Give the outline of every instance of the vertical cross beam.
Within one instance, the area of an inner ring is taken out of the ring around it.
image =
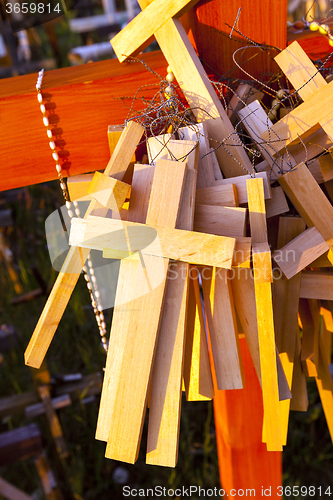
[[[140,7],[144,9],[139,15],[111,40],[112,45],[118,58],[121,62],[141,50],[142,46],[147,45],[154,35],[176,78],[184,94],[194,113],[199,121],[207,121],[208,135],[212,139],[211,146],[215,148],[224,138],[226,145],[219,147],[216,152],[221,168],[226,177],[241,175],[252,170],[251,163],[225,111],[216,94],[215,90],[209,80],[195,51],[190,42],[180,20],[173,18],[193,6],[195,2],[182,1],[172,2],[168,0],[139,0]],[[174,4],[178,6],[178,12],[170,6]],[[143,45],[140,36],[145,40]],[[232,162],[232,157],[236,160]]]

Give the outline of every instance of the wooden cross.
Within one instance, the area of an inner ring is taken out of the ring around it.
[[[140,7],[144,10],[110,41],[120,62],[140,52],[155,37],[198,121],[207,121],[208,135],[212,139],[211,146],[216,148],[220,142],[226,139],[226,145],[219,147],[216,152],[221,168],[226,177],[230,177],[244,174],[246,170],[250,173],[252,169],[251,163],[235,132],[233,127],[207,76],[197,55],[189,40],[183,27],[178,17],[195,4],[197,0],[152,0],[139,0]]]

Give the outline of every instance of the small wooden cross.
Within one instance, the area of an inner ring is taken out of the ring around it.
[[[89,253],[89,249],[82,249],[78,247],[71,247],[49,297],[25,352],[25,360],[26,364],[35,368],[39,368],[43,360],[77,282],[85,262]],[[113,177],[113,184],[116,190],[118,185],[117,181],[121,180],[125,174],[129,164],[144,130],[140,125],[131,121],[124,131],[104,173]],[[86,216],[91,213],[96,213],[97,209],[99,215],[105,215],[108,209],[102,206],[95,199],[91,201],[86,213]]]
[[[333,142],[333,114],[331,109],[331,105],[333,93],[333,82],[327,83],[309,58],[297,42],[295,41],[278,55],[275,60],[296,90],[304,102],[276,123],[261,135],[262,140],[268,142],[272,141],[275,150],[279,151],[294,141],[299,141],[299,137],[301,137],[312,129],[321,127]]]
[[[152,41],[153,37],[155,37],[175,76],[180,87],[198,120],[207,122],[209,136],[212,140],[210,145],[215,148],[226,138],[226,144],[218,148],[216,152],[221,168],[227,178],[252,172],[252,165],[236,134],[234,129],[194,49],[191,44],[183,27],[178,17],[195,4],[197,0],[192,1],[186,0],[138,0],[143,11],[112,39],[111,43],[120,62],[124,61],[129,57],[138,53]],[[232,161],[233,156],[237,161]]]

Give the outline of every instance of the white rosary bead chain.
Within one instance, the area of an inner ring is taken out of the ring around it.
[[[72,203],[73,203],[75,215],[80,217],[80,209],[76,200],[72,202],[70,200],[66,183],[64,181],[62,174],[62,168],[59,162],[59,156],[56,150],[56,144],[53,139],[53,134],[50,128],[49,120],[46,114],[46,107],[43,103],[43,97],[41,92],[42,82],[44,74],[44,68],[39,72],[36,86],[37,92],[37,98],[43,117],[43,123],[47,129],[47,136],[49,140],[49,145],[51,149],[53,158],[55,162],[61,189],[64,197],[68,215],[71,220],[74,216],[72,208]],[[106,324],[104,320],[103,308],[100,302],[100,293],[97,286],[97,281],[93,267],[93,264],[89,253],[87,260],[87,265],[83,266],[84,277],[90,296],[92,305],[99,330],[103,349],[107,352],[108,348],[106,336]]]

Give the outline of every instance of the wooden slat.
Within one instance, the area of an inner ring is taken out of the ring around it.
[[[318,371],[318,375],[316,378],[317,387],[319,392],[324,412],[326,419],[332,442],[333,442],[333,382],[329,367],[325,360],[325,354],[323,342],[319,340],[319,348]]]
[[[149,227],[138,223],[113,219],[105,219],[98,217],[89,216],[88,220],[76,218],[72,220],[70,239],[70,243],[83,248],[87,247],[96,250],[104,250],[104,256],[110,258],[117,258],[118,251],[142,252],[141,254],[168,258],[200,265],[214,265],[228,269],[232,267],[234,249],[236,242],[234,238],[213,235],[209,234],[172,229],[165,227],[149,225]],[[130,241],[129,249],[124,229],[127,230],[136,229]]]
[[[271,283],[266,278],[267,270],[260,267],[256,267],[257,261],[260,265],[260,259],[256,259],[254,266],[254,281],[260,358],[264,411],[263,434],[263,438],[267,445],[267,449],[271,451],[278,451],[282,449],[281,421],[280,413],[278,380],[276,360],[276,351],[274,334],[273,311],[272,302]],[[263,181],[260,177],[247,180],[249,211],[251,235],[253,243],[267,243],[267,233]],[[265,275],[265,280],[260,279]]]
[[[5,498],[9,500],[33,500],[33,497],[25,493],[21,490],[17,488],[17,487],[6,481],[2,478],[0,478],[0,494]]]
[[[239,204],[243,204],[248,202],[246,183],[251,177],[247,175],[241,176],[219,180],[220,181],[215,181],[214,186],[219,186],[228,184],[232,184],[236,185],[238,197]],[[265,199],[269,199],[272,197],[269,179],[267,172],[262,172],[257,174],[256,173],[256,178],[262,178],[264,183],[264,193]]]
[[[59,125],[63,130],[62,139],[66,142],[65,149],[70,152],[69,160],[71,165],[68,171],[64,170],[64,175],[72,176],[104,168],[110,158],[108,143],[105,134],[111,123],[123,123],[127,116],[128,110],[119,98],[125,95],[134,96],[138,89],[138,82],[143,85],[156,83],[156,87],[145,87],[144,94],[147,99],[152,98],[159,89],[159,82],[141,63],[121,64],[114,59],[106,61],[47,71],[43,80],[43,95],[56,105],[55,113],[59,118]],[[57,174],[48,143],[36,95],[36,75],[32,74],[0,80],[0,96],[1,118],[6,125],[0,128],[1,156],[2,160],[0,190],[6,190],[56,179]],[[142,54],[142,58],[151,68],[164,75],[167,63],[160,51]],[[30,123],[26,131],[22,135],[21,123]],[[87,122],[94,124],[87,135]]]
[[[194,231],[205,233],[235,237],[239,236],[242,237],[246,235],[246,221],[247,209],[238,207],[227,207],[195,204],[194,225]]]
[[[157,336],[165,290],[167,274],[167,262],[155,256],[144,256],[145,272],[150,277],[159,271],[161,281],[159,285],[148,292],[131,301],[131,308],[138,309],[134,315],[131,311],[122,311],[117,308],[117,292],[113,319],[110,336],[111,344],[118,347],[108,351],[107,363],[96,435],[97,439],[107,440],[106,457],[133,463],[137,460],[148,392],[148,387],[156,345]],[[164,160],[159,160],[156,165],[146,223],[156,220],[160,224],[164,224],[163,217],[170,224],[176,225],[187,168],[186,164]],[[130,288],[137,278],[137,285],[142,286],[142,271],[134,275],[125,271],[122,275],[122,262],[117,287]],[[168,191],[168,197],[163,196],[163,191]],[[122,408],[127,408],[125,419]],[[174,222],[169,216],[174,213]],[[160,213],[160,219],[155,215]]]
[[[182,389],[182,379],[184,359],[187,309],[189,288],[189,280],[190,264],[183,262],[174,262],[170,265],[167,285],[152,374],[151,383],[146,462],[150,464],[173,467],[177,465]],[[188,167],[179,215],[177,221],[177,227],[189,231],[193,230],[195,191],[196,193],[197,165],[196,158]],[[187,155],[188,147],[188,141],[173,141],[177,147],[173,150],[179,158]]]
[[[238,207],[238,196],[236,186],[233,184],[226,184],[224,185],[197,189],[196,196],[196,203],[203,205],[209,205],[227,207]]]
[[[275,124],[267,131],[261,135],[262,141],[274,141],[274,148],[279,151],[293,142],[296,141],[306,133],[311,132],[320,125],[333,141],[329,123],[331,118],[329,114],[333,86],[331,82],[318,92],[307,99],[307,101],[301,104],[296,108]]]
[[[153,41],[155,32],[169,21],[172,17],[179,17],[195,4],[199,0],[176,0],[172,2],[165,2],[165,0],[154,0],[154,2],[140,2],[140,6],[146,10],[141,12],[116,35],[112,38],[111,43],[120,63],[124,61],[131,56],[137,55]]]
[[[108,176],[99,172],[95,172],[93,179],[88,189],[88,194],[103,206],[115,211],[120,212],[123,205],[130,192],[130,185]]]
[[[202,284],[208,327],[209,331],[216,375],[217,386],[219,390],[228,389],[239,389],[243,387],[244,380],[242,364],[240,354],[238,333],[233,301],[231,288],[230,277],[226,270],[213,268],[206,268],[205,273],[201,273],[202,280]]]
[[[183,127],[178,130],[180,137],[186,139],[184,140],[198,141],[199,145],[199,156],[198,175],[197,188],[204,188],[212,185],[217,178],[215,175],[214,167],[213,163],[214,159],[212,154],[210,154],[210,149],[208,131],[206,122],[202,122],[188,127]],[[222,175],[220,169],[217,170],[220,172],[218,179],[222,179]]]
[[[238,113],[248,133],[256,143],[258,148],[261,152],[263,158],[267,161],[271,168],[272,173],[277,177],[281,171],[286,170],[286,166],[289,165],[295,166],[296,162],[290,153],[281,156],[275,159],[276,151],[273,144],[265,143],[261,140],[261,135],[269,128],[273,126],[264,109],[258,101],[254,101],[243,108]]]
[[[317,183],[304,163],[297,165],[296,168],[278,178],[280,184],[296,208],[306,224],[309,226],[315,226],[329,246],[333,249],[333,207]]]
[[[305,298],[311,299],[328,300],[333,300],[333,273],[316,271],[303,271],[301,281],[300,297]]]
[[[281,278],[274,281],[273,292],[273,302],[274,324],[275,337],[278,351],[290,390],[292,386],[294,363],[296,340],[296,331],[298,319],[298,311],[301,275],[299,274],[289,280]],[[279,217],[278,248],[281,248],[293,239],[305,229],[305,225],[300,217]],[[287,445],[287,440],[290,400],[281,401],[281,423],[283,444]]]
[[[199,281],[198,273],[195,268],[191,267],[191,276],[189,288],[189,297],[187,323],[186,342],[184,366],[184,380],[186,392],[186,397],[188,401],[194,401],[209,400],[214,397],[214,391],[211,372],[206,334],[205,325],[201,303]]]
[[[235,271],[235,275],[231,281],[232,292],[236,310],[239,318],[243,333],[244,333],[251,356],[260,384],[261,384],[261,377],[260,360],[258,336],[256,308],[254,284],[253,277],[250,269],[240,269]]]
[[[290,81],[304,102],[305,101],[327,85],[326,81],[310,59],[298,43],[295,41],[286,48],[275,57],[275,60],[285,75]]]
[[[250,179],[246,180],[248,197],[249,209],[249,217],[250,221],[251,233],[252,242],[257,243],[267,242],[267,234],[266,217],[264,196],[262,196],[263,191],[263,180],[257,176],[255,179]]]
[[[265,203],[266,207],[266,218],[268,218],[288,212],[289,208],[287,200],[282,188],[279,186],[271,189],[271,193],[272,195],[271,199],[266,199]]]
[[[25,352],[25,363],[33,367],[39,368],[43,360],[72,293],[77,282],[87,257],[89,254],[89,249],[82,249],[78,247],[71,247],[68,252],[67,256],[55,283]],[[142,135],[143,129],[140,125],[134,122],[129,122],[121,137],[113,154],[105,170],[106,174],[111,176],[115,174],[119,181],[121,176],[125,174],[128,164],[122,163],[121,156],[124,162],[131,158]],[[94,210],[99,205],[94,199],[88,207],[85,217]],[[123,157],[120,153],[124,150]],[[106,215],[107,209],[104,209]]]
[[[207,126],[211,147],[216,148],[221,141],[227,138],[228,146],[220,147],[216,150],[218,160],[223,173],[228,177],[243,174],[251,171],[251,163],[237,136],[229,119],[210,82],[194,49],[191,44],[181,23],[178,19],[171,19],[158,29],[154,30],[154,35],[174,74],[182,90],[198,121],[207,121]],[[150,0],[139,0],[139,4],[143,8],[150,4]],[[231,161],[230,154],[234,157],[236,161]]]

